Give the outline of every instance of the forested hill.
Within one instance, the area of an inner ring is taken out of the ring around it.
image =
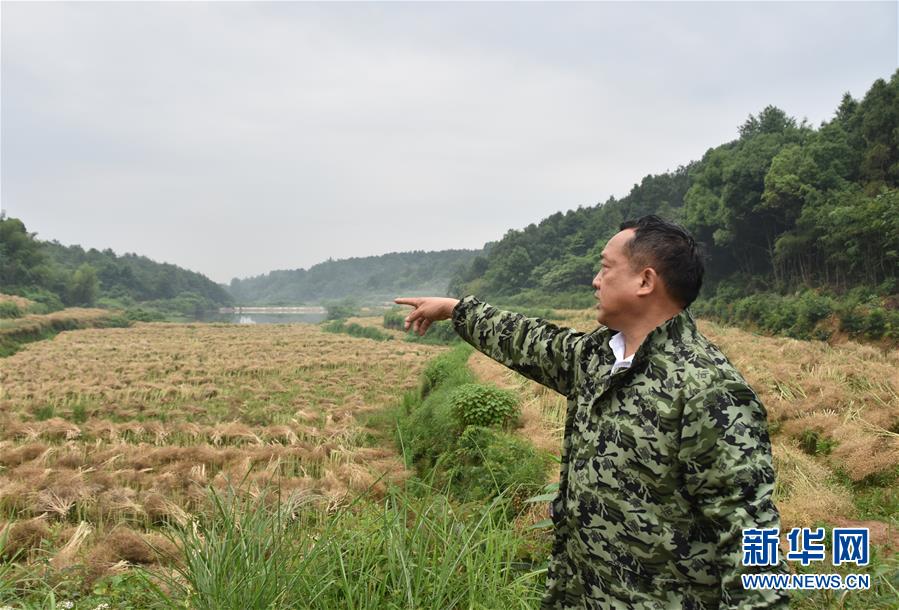
[[[403,294],[416,295],[445,294],[451,276],[463,267],[467,267],[474,258],[483,254],[486,250],[446,250],[429,252],[416,251],[325,261],[307,269],[279,270],[247,279],[233,279],[228,290],[238,304],[275,305],[318,304],[341,299],[351,299],[358,302],[371,304],[388,301]]]
[[[189,316],[232,303],[232,299],[225,289],[205,276],[168,263],[159,263],[130,252],[119,257],[110,249],[99,251],[93,248],[85,251],[80,245],[64,246],[55,241],[37,240],[20,219],[0,216],[0,293],[23,295],[53,310],[66,306],[104,306],[128,308],[141,305],[160,310]]]
[[[485,255],[475,259],[452,278],[451,294],[476,293],[486,297],[525,304],[587,305],[591,301],[590,281],[595,272],[602,247],[623,220],[653,212],[686,225],[704,245],[708,255],[706,283],[698,309],[715,316],[797,336],[827,336],[838,330],[894,339],[899,337],[897,268],[899,261],[899,70],[888,81],[877,79],[860,102],[845,93],[832,118],[815,128],[770,105],[738,127],[738,138],[708,150],[701,160],[690,162],[674,171],[645,177],[624,198],[553,215],[522,230],[511,230]],[[821,328],[830,319],[831,327]]]

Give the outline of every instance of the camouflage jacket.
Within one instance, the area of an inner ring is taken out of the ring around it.
[[[774,479],[765,409],[751,389],[718,348],[700,334],[691,315],[686,310],[651,331],[635,354],[631,367],[609,374],[615,359],[608,342],[614,333],[603,326],[587,334],[497,309],[469,295],[453,310],[453,324],[458,333],[478,350],[527,377],[568,397],[559,491],[552,505],[554,540],[543,607],[558,609],[643,609],[786,608],[789,602],[785,592],[743,590],[740,574],[749,571],[788,571],[782,559],[776,568],[747,568],[742,566],[742,528],[779,528],[779,515],[771,499]]]

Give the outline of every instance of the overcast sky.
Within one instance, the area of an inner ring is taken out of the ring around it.
[[[897,66],[897,3],[466,3],[462,4],[164,3],[2,3],[0,198],[4,209],[43,239],[136,253],[203,273],[220,282],[279,269],[307,267],[323,260],[398,251],[477,247],[554,213],[623,196],[646,174],[663,172],[701,157],[707,149],[736,138],[738,125],[770,103],[815,125],[831,118],[845,91],[860,99],[876,78],[888,79]]]

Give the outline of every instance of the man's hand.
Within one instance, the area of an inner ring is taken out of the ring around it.
[[[414,306],[413,310],[405,319],[404,327],[407,331],[411,327],[419,336],[423,336],[433,322],[452,318],[452,311],[458,303],[459,299],[434,297],[424,297],[422,298],[396,298],[394,303]]]

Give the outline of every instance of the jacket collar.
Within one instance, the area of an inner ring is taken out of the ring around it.
[[[674,346],[681,344],[685,338],[694,334],[696,330],[696,323],[690,312],[685,309],[655,328],[648,334],[634,355],[630,368],[625,370],[634,370],[655,354],[673,351]],[[604,328],[605,332],[601,344],[603,350],[608,352],[611,361],[615,361],[609,344],[610,339],[616,332]]]

